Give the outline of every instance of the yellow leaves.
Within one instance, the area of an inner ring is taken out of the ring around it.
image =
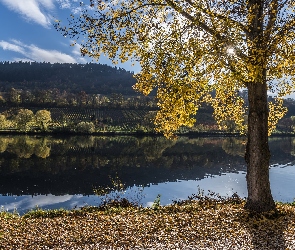
[[[82,15],[77,29],[74,25],[71,30],[74,36],[82,31],[88,34],[88,41],[83,44],[81,51],[82,55],[88,55],[97,59],[102,52],[115,63],[125,62],[132,57],[141,64],[141,73],[136,75],[137,83],[133,88],[147,96],[153,89],[158,91],[157,97],[160,109],[155,119],[158,130],[170,135],[182,126],[192,126],[194,122],[194,116],[201,102],[210,103],[214,109],[214,115],[221,127],[229,126],[234,121],[236,130],[245,131],[246,121],[246,108],[243,100],[237,96],[235,91],[246,87],[250,82],[261,83],[267,79],[280,81],[284,77],[294,76],[295,48],[294,41],[295,35],[292,29],[294,21],[288,19],[292,16],[288,14],[280,21],[285,21],[285,29],[280,31],[284,24],[273,23],[273,27],[266,28],[271,32],[269,38],[258,29],[255,20],[261,20],[267,16],[259,16],[258,5],[250,4],[240,9],[239,17],[235,16],[237,13],[227,5],[228,1],[221,1],[215,6],[208,1],[165,1],[169,8],[158,1],[151,0],[146,2],[137,1],[104,1],[97,5],[99,11],[95,12],[94,18],[89,18],[89,13],[85,10],[86,18]],[[273,125],[281,116],[278,111],[286,112],[281,108],[276,108],[270,103],[270,111],[276,113],[270,117],[270,130],[274,129]],[[275,90],[279,95],[288,94],[291,90],[284,85],[277,84]],[[267,15],[278,15],[272,1],[265,5]],[[226,53],[227,46],[235,47],[235,53]],[[285,4],[293,10],[295,5]],[[211,91],[216,90],[216,97]]]
[[[237,96],[237,92],[233,89],[227,89],[217,88],[214,99],[213,96],[210,101],[211,104],[214,109],[214,116],[218,124],[220,129],[228,130],[230,125],[232,132],[236,131],[240,131],[241,134],[245,133],[246,127],[245,114],[246,110],[244,105],[244,101],[241,97]],[[225,121],[232,121],[236,124],[236,128],[232,127],[231,123]]]
[[[112,16],[114,19],[118,17],[119,17],[120,13],[119,11],[114,10],[112,14]]]
[[[271,249],[281,249],[282,244],[286,241],[286,247],[292,248],[294,240],[295,214],[294,207],[286,204],[277,204],[279,213],[272,214],[254,215],[242,209],[246,202],[242,200],[235,204],[235,201],[211,200],[204,196],[204,200],[193,200],[158,208],[156,212],[149,208],[125,208],[119,211],[114,209],[108,213],[97,211],[95,207],[86,207],[80,210],[71,211],[61,210],[36,211],[21,217],[4,212],[0,212],[0,238],[1,246],[5,249],[44,249],[48,248],[59,249],[78,249],[82,247],[86,249],[114,249],[143,248],[148,249],[152,248],[173,249],[177,246],[183,248],[204,249],[208,248],[215,249],[218,241],[218,247],[227,248],[253,249],[262,248],[266,245]]]
[[[160,109],[157,113],[155,120],[156,130],[163,133],[168,137],[172,137],[173,133],[177,132],[180,127],[192,127],[195,122],[195,115],[198,109],[201,102],[203,102],[203,99],[206,95],[206,89],[202,87],[202,80],[199,85],[197,82],[182,80],[171,81],[158,88],[157,93],[158,105]]]
[[[141,73],[137,74],[134,76],[137,80],[138,82],[132,87],[136,90],[141,92],[145,95],[148,95],[153,89],[155,83],[155,79],[153,79],[153,75],[151,73],[147,73]]]
[[[271,135],[271,134],[275,129],[278,122],[287,112],[287,108],[285,107],[283,107],[283,99],[281,98],[277,98],[276,97],[275,102],[269,102],[268,106],[269,108],[268,127],[268,134]]]

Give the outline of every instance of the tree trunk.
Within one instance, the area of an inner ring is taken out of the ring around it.
[[[275,209],[275,204],[270,190],[269,173],[269,164],[270,154],[268,142],[268,118],[267,95],[267,88],[266,81],[262,82],[254,82],[249,84],[248,89],[249,110],[248,121],[248,138],[245,158],[247,165],[247,173],[246,177],[247,181],[248,197],[245,207],[247,209],[258,212],[263,212]]]

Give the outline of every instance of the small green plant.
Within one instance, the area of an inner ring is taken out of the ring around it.
[[[62,208],[60,209],[47,210],[39,208],[37,205],[36,208],[31,210],[22,216],[25,218],[40,218],[38,217],[47,218],[51,218],[64,216],[70,213],[69,212],[69,211]]]
[[[160,206],[160,202],[161,194],[158,194],[152,205],[152,209],[156,210],[160,208],[161,204]]]
[[[19,212],[18,214],[17,210],[15,206],[13,212],[9,212],[4,209],[4,206],[1,206],[0,211],[0,217],[5,218],[10,218],[19,217]]]
[[[295,197],[292,202],[288,203],[287,204],[291,206],[295,206]],[[284,203],[283,202],[283,204],[284,204]]]

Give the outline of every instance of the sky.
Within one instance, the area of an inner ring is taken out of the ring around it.
[[[71,14],[79,14],[80,8],[80,0],[0,0],[0,20],[2,24],[0,27],[0,61],[29,61],[57,63],[79,63],[96,62],[94,59],[80,56],[80,51],[78,45],[74,46],[69,46],[72,42],[70,38],[63,37],[53,26],[56,20],[61,20],[64,25],[67,25],[67,19]],[[132,67],[130,62],[116,65],[130,71],[139,72],[139,66]],[[97,62],[114,66],[107,58],[103,57]],[[85,0],[86,5],[89,1]]]

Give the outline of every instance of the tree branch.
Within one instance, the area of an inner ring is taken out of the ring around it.
[[[295,19],[293,19],[288,22],[284,24],[284,25],[275,35],[273,39],[270,39],[269,46],[268,45],[267,50],[269,50],[269,54],[270,56],[275,49],[277,45],[280,41],[284,34],[288,32],[286,31],[295,30]]]
[[[225,44],[229,43],[229,40],[224,36],[219,33],[215,30],[211,28],[203,22],[192,16],[177,5],[172,1],[170,0],[166,0],[167,4],[176,11],[178,12],[193,23],[199,26],[205,31],[214,37],[222,43]],[[237,54],[241,59],[246,60],[247,57],[238,49],[236,47]],[[203,8],[202,12],[209,15],[208,12],[207,14]],[[187,1],[192,4],[193,3],[189,0],[184,0]],[[222,16],[221,14],[220,16],[216,18],[221,18]]]
[[[208,26],[207,25],[196,18],[192,16],[185,11],[180,7],[176,5],[173,1],[169,0],[166,0],[167,4],[176,11],[178,12],[193,23],[198,25],[205,31],[215,37],[219,40],[223,40],[223,37]]]
[[[271,33],[273,26],[277,19],[278,9],[278,0],[273,0],[272,3],[274,4],[269,4],[273,7],[269,9],[269,16],[267,25],[265,31],[264,40],[265,42],[269,41]]]

